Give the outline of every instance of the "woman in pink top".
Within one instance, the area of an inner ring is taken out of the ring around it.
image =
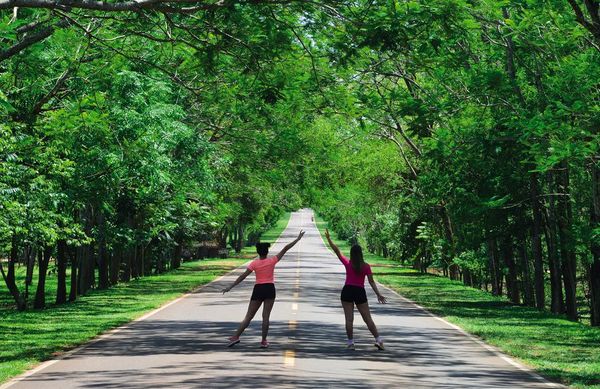
[[[263,309],[262,335],[261,348],[268,348],[267,336],[269,327],[269,320],[276,296],[276,292],[274,284],[274,269],[277,263],[282,259],[286,252],[296,244],[304,235],[304,231],[301,230],[297,238],[284,247],[278,254],[272,257],[267,257],[270,245],[269,243],[257,243],[256,247],[259,258],[253,260],[247,267],[246,271],[237,278],[234,283],[221,292],[226,293],[245,279],[251,272],[255,271],[256,281],[245,318],[241,322],[234,336],[230,337],[228,347],[230,347],[240,342],[239,337],[248,326],[263,302]]]
[[[380,294],[373,278],[370,266],[364,260],[361,246],[357,245],[352,245],[350,253],[350,259],[344,256],[339,249],[332,241],[328,230],[326,230],[325,235],[331,248],[336,254],[346,269],[346,281],[341,293],[341,301],[345,316],[346,331],[348,339],[347,347],[354,350],[353,330],[354,304],[375,338],[375,345],[380,351],[384,349],[383,341],[371,316],[364,285],[365,275],[368,279],[370,284],[377,296],[379,303],[386,303],[385,297]]]

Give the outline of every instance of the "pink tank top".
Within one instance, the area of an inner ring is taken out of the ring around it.
[[[259,258],[252,261],[246,268],[255,272],[256,280],[256,284],[274,283],[274,270],[275,266],[278,262],[277,256],[261,259]]]

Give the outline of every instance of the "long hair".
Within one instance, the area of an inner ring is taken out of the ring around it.
[[[365,262],[364,261],[362,249],[360,245],[356,244],[351,247],[350,254],[350,260],[352,267],[355,272],[355,273],[360,274],[362,267]]]

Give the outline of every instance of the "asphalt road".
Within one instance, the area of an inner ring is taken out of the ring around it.
[[[373,316],[386,345],[386,351],[378,351],[373,345],[373,340],[359,314],[355,316],[356,351],[346,350],[343,312],[339,300],[339,294],[344,281],[344,269],[335,256],[326,248],[311,218],[312,210],[302,210],[292,214],[289,225],[272,249],[274,253],[296,236],[301,227],[307,231],[306,235],[283,259],[276,268],[277,299],[271,316],[270,349],[260,349],[260,312],[243,335],[241,343],[232,348],[226,348],[227,338],[232,334],[245,313],[253,284],[254,274],[225,296],[218,292],[240,273],[241,269],[139,320],[108,334],[57,360],[47,362],[28,374],[2,387],[19,388],[231,388],[297,387],[302,388],[340,387],[351,388],[417,388],[422,387],[525,388],[547,387],[552,385],[503,355],[388,290],[381,289],[390,302],[386,305],[377,304],[375,294],[367,287]]]

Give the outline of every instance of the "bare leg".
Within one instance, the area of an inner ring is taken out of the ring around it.
[[[268,299],[264,301],[263,309],[262,314],[262,341],[266,341],[268,333],[269,327],[269,322],[271,311],[273,307],[275,300],[276,299]]]
[[[247,313],[245,317],[240,324],[239,327],[234,336],[239,337],[248,326],[250,322],[253,318],[260,307],[262,303],[262,301],[254,300],[250,300]]]
[[[379,334],[376,326],[371,316],[369,307],[368,302],[361,304],[357,304],[356,306],[368,328],[375,338],[379,337]]]
[[[354,303],[352,302],[348,302],[342,301],[342,306],[344,310],[345,318],[345,324],[347,336],[349,340],[353,340],[353,320],[354,316],[353,313],[354,307]]]

